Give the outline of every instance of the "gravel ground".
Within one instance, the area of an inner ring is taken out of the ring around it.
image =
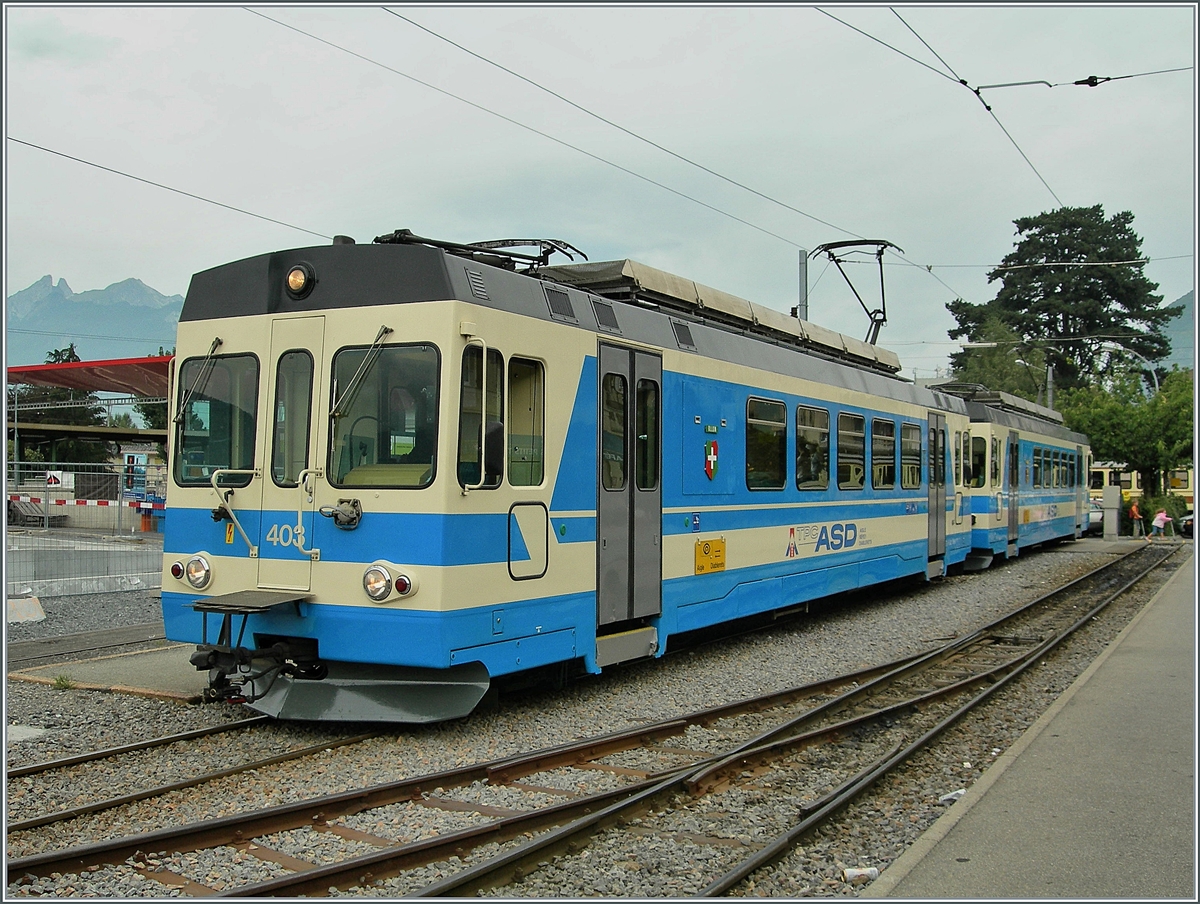
[[[7,624],[7,642],[18,642],[126,626],[156,623],[161,624],[162,619],[159,590],[132,590],[120,592],[38,598],[46,617],[43,621]]]
[[[611,669],[556,691],[531,691],[501,697],[495,709],[447,724],[399,727],[392,733],[353,747],[326,751],[317,763],[285,764],[151,801],[9,837],[9,857],[127,834],[416,775],[622,729],[689,711],[836,675],[920,651],[974,629],[1028,600],[1115,557],[1116,548],[1095,541],[1080,541],[1037,552],[980,573],[845,599],[828,611],[654,661]],[[944,810],[937,798],[970,784],[1070,683],[1107,641],[1097,640],[1092,649],[1034,669],[1016,699],[955,729],[946,753],[924,753],[925,767],[882,783],[882,794],[850,811],[813,847],[796,851],[752,885],[744,884],[732,893],[756,896],[855,895],[858,887],[842,880],[841,869],[862,865],[885,868]],[[8,681],[6,723],[50,729],[37,740],[8,743],[11,761],[33,761],[61,754],[67,746],[109,746],[114,735],[155,735],[233,718],[237,709],[191,706],[78,690],[67,691]],[[637,852],[616,853],[596,847],[594,894],[682,894],[693,894],[697,878],[656,877],[651,886],[628,881],[657,867],[657,846],[677,844],[673,839],[642,836]],[[7,895],[163,896],[166,892],[127,869],[9,884]],[[147,597],[109,608],[105,599],[135,596],[128,592],[71,605],[77,597],[54,603],[55,620],[22,629],[73,632],[103,609],[106,627],[117,625],[113,612],[127,612],[132,624],[145,621]],[[226,884],[261,867],[259,860],[225,853],[192,855],[195,881]],[[426,837],[429,830],[411,820],[409,806],[361,814],[346,823],[402,839]],[[291,856],[315,856],[312,839],[285,832],[276,842]],[[534,880],[543,870],[507,892],[521,897],[560,894]],[[410,880],[351,890],[349,894],[392,895],[408,891]],[[454,796],[502,805],[503,800],[468,787]],[[79,791],[82,798],[105,797],[81,776]],[[693,866],[719,853],[699,848]],[[423,820],[464,818],[421,811]],[[780,806],[794,813],[796,803],[781,796]]]

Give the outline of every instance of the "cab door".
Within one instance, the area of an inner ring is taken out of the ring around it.
[[[929,411],[928,420],[928,557],[929,563],[944,562],[946,547],[946,502],[947,498],[946,475],[946,462],[947,452],[945,415]],[[931,576],[944,573],[944,565],[939,565],[936,571],[931,564],[928,571]]]
[[[258,542],[258,583],[260,587],[293,590],[309,590],[314,556],[312,545],[315,512],[314,493],[317,474],[313,463],[318,460],[318,429],[323,420],[313,415],[317,395],[315,377],[323,352],[324,316],[284,318],[272,322],[267,401],[269,431],[263,448],[262,517]]]
[[[1008,547],[1007,554],[1011,556],[1017,554],[1018,546],[1020,469],[1019,436],[1016,431],[1010,431],[1007,442],[1007,461],[1008,465],[1006,474],[1008,503]]]
[[[601,344],[599,350],[599,374],[598,603],[598,622],[600,626],[661,613],[661,412],[661,357],[638,349]]]

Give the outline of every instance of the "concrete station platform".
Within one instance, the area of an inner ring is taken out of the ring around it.
[[[859,894],[864,897],[971,899],[1197,898],[1195,830],[1196,681],[1196,608],[1195,559],[1193,555],[1119,636],[1031,728],[914,845]]]
[[[207,672],[199,672],[189,663],[189,657],[196,648],[194,644],[178,644],[163,642],[161,648],[116,654],[82,660],[22,668],[9,672],[8,678],[52,685],[67,678],[75,688],[102,690],[190,702],[198,701],[208,682]]]

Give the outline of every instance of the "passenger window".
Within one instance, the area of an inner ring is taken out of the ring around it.
[[[1035,447],[1033,451],[1033,467],[1032,486],[1039,489],[1042,485],[1042,451],[1039,447]]]
[[[921,480],[921,429],[919,425],[904,423],[901,427],[901,486],[905,489],[919,488]]]
[[[1174,470],[1169,473],[1169,488],[1173,490],[1186,489],[1189,487],[1189,472],[1186,470]]]
[[[872,448],[871,452],[872,468],[872,488],[877,489],[893,489],[895,485],[895,423],[890,420],[872,419]]]
[[[367,359],[368,349],[363,347],[340,349],[333,360],[333,399],[337,414],[332,418],[328,472],[331,485],[345,487],[421,488],[430,484],[435,476],[438,431],[439,354],[433,345],[382,346],[373,360]]]
[[[796,486],[802,490],[822,490],[828,488],[829,478],[829,414],[827,410],[798,406],[796,412]]]
[[[602,486],[608,490],[623,490],[626,483],[626,380],[621,374],[608,373],[603,376],[602,389],[601,462]]]
[[[462,367],[458,448],[458,479],[461,486],[468,487],[482,484],[483,488],[499,487],[504,468],[503,381],[503,362],[501,354],[495,349],[488,349],[486,383],[484,387],[481,346],[471,345],[464,350]],[[481,460],[487,469],[481,480]]]
[[[844,413],[838,415],[837,431],[837,442],[838,446],[837,461],[838,488],[846,490],[862,490],[865,484],[865,417]]]
[[[976,436],[971,438],[970,478],[969,485],[973,488],[983,488],[987,479],[987,438]]]
[[[781,402],[750,398],[747,403],[746,438],[746,484],[749,489],[783,489],[785,484],[786,466],[786,406]]]
[[[508,477],[510,484],[517,486],[533,486],[542,484],[544,471],[544,400],[545,390],[543,364],[535,361],[512,358],[509,363],[509,396]]]
[[[640,490],[652,490],[657,487],[659,476],[659,402],[658,383],[652,380],[639,380],[637,384],[636,400],[635,485]]]
[[[306,350],[295,350],[284,353],[279,359],[276,376],[272,460],[272,478],[276,485],[283,487],[295,487],[300,473],[306,466],[311,419],[313,372],[313,359]]]
[[[216,470],[252,470],[255,466],[258,371],[258,360],[251,354],[221,357],[189,359],[180,367],[178,382],[180,414],[176,435],[175,479],[179,485],[208,486]],[[225,475],[219,482],[221,486],[244,487],[250,483],[251,475]]]

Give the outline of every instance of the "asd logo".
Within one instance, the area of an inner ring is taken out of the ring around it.
[[[827,527],[822,525],[813,552],[819,552],[823,549],[834,550],[853,547],[857,540],[858,533],[856,523],[836,523]]]

